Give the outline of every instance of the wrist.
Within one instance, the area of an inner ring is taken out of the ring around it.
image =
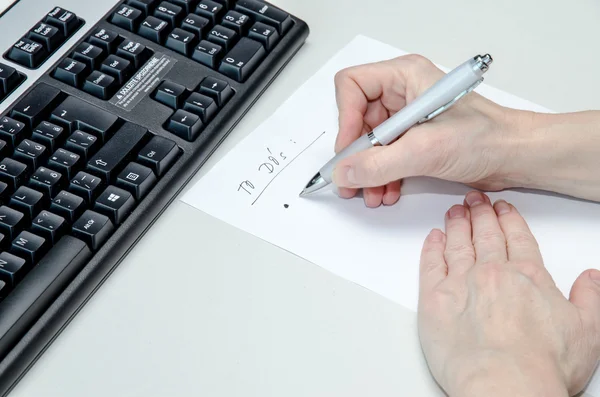
[[[469,363],[467,368],[458,367],[453,377],[454,382],[449,382],[452,386],[447,391],[450,397],[478,397],[482,396],[497,397],[509,396],[514,397],[531,397],[535,396],[554,397],[568,397],[569,394],[563,378],[556,365],[551,364],[551,360],[541,360],[537,357],[531,359],[521,356],[490,352],[486,354],[480,354],[477,359],[462,360]]]
[[[544,190],[600,201],[600,179],[597,172],[600,162],[600,112],[591,111],[565,114],[548,114],[508,109],[505,125],[506,131],[506,160],[499,173],[505,188],[526,188]]]

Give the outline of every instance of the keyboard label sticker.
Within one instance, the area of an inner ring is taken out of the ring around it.
[[[116,106],[121,108],[127,111],[131,111],[144,97],[150,94],[168,72],[169,72],[177,61],[173,58],[161,53],[155,53],[153,57],[118,91],[109,102]]]

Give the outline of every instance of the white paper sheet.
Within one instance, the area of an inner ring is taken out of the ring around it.
[[[408,179],[404,182],[401,199],[397,205],[372,209],[366,208],[361,198],[343,200],[330,191],[308,198],[299,198],[298,193],[318,169],[331,158],[337,131],[337,112],[333,79],[336,72],[345,67],[388,59],[405,54],[400,50],[363,36],[358,36],[330,60],[267,120],[229,153],[183,197],[183,202],[308,260],[338,275],[416,311],[418,294],[418,270],[420,253],[424,239],[433,227],[443,228],[444,213],[454,204],[461,203],[469,188],[462,185],[425,178]],[[492,200],[503,198],[514,204],[525,217],[539,242],[547,266],[561,291],[567,296],[573,282],[584,269],[600,266],[596,250],[600,235],[600,205],[542,193],[510,191],[490,194]],[[544,112],[549,110],[483,84],[476,91],[501,105]]]

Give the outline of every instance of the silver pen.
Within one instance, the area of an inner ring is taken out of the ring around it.
[[[338,162],[346,157],[375,146],[381,146],[389,144],[401,136],[412,127],[430,120],[444,112],[460,99],[473,90],[483,81],[483,75],[488,69],[493,60],[490,54],[474,56],[447,74],[440,80],[416,99],[366,135],[359,138],[335,156],[326,164],[320,170],[308,183],[299,196],[305,196],[320,190],[332,182],[332,174]]]

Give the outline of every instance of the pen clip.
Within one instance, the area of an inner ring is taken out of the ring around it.
[[[482,78],[477,81],[470,87],[461,93],[455,98],[446,104],[442,106],[419,121],[418,124],[421,124],[430,120],[449,109],[453,105],[464,96],[474,90],[478,85],[482,83],[484,79]]]

